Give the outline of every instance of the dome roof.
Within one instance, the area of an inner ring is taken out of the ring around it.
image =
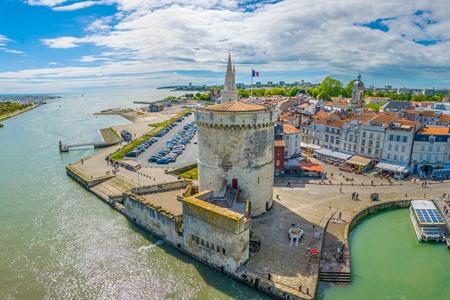
[[[230,102],[226,102],[206,107],[205,109],[206,111],[221,112],[246,112],[265,111],[266,107],[259,105],[254,104],[250,104],[238,101],[228,101]]]
[[[361,80],[361,74],[358,74],[357,78],[358,79],[354,81],[353,86],[355,88],[364,88],[364,85],[362,81]]]

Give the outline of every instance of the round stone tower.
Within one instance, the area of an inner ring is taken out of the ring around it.
[[[228,185],[235,189],[239,188],[241,192],[241,199],[250,199],[252,216],[259,216],[272,206],[274,171],[273,161],[274,137],[274,125],[277,120],[277,113],[262,106],[235,101],[231,101],[203,108],[195,112],[195,118],[198,128],[199,157],[198,161],[199,173],[199,185],[200,191],[208,190],[213,191],[225,191]]]

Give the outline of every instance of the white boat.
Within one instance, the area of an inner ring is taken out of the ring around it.
[[[444,241],[444,236],[442,228],[445,224],[443,219],[436,207],[432,201],[424,200],[415,200],[411,201],[410,212],[410,216],[414,230],[419,241]]]

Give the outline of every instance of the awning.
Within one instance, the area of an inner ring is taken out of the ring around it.
[[[365,167],[371,163],[371,159],[356,155],[353,156],[345,162],[346,163],[363,167]]]
[[[321,155],[330,157],[341,160],[348,160],[352,155],[347,154],[335,151],[328,149],[318,149],[320,150],[315,150],[314,153]]]
[[[396,172],[407,173],[409,170],[408,166],[385,161],[380,161],[376,166],[376,168],[383,170],[392,172]]]
[[[317,145],[313,144],[303,143],[305,142],[300,142],[300,146],[301,148],[305,148],[314,150],[318,150],[322,148],[321,147]]]
[[[301,169],[308,172],[318,172],[322,173],[324,172],[324,168],[320,165],[315,163],[301,163],[300,166]]]

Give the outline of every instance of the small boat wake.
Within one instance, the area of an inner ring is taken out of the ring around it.
[[[148,251],[155,247],[162,245],[165,242],[162,240],[158,240],[155,244],[144,246],[139,247],[138,250],[139,253],[147,252]]]

